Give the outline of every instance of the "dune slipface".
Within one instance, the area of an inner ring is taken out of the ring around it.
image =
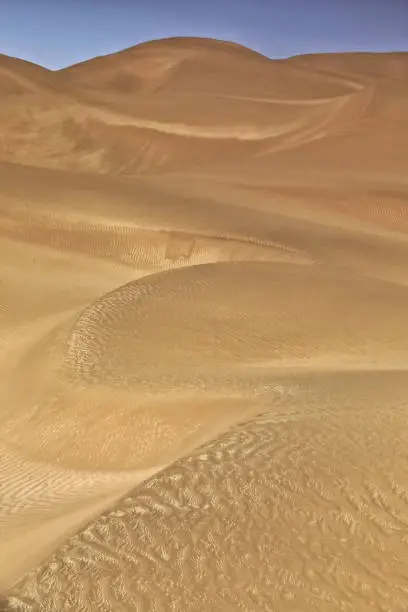
[[[342,54],[298,57],[273,61],[239,45],[204,39],[168,39],[144,44],[56,72],[0,55],[1,120],[0,177],[0,531],[0,608],[8,610],[173,610],[370,611],[403,612],[408,607],[408,455],[406,449],[408,405],[408,191],[404,154],[408,148],[408,54]]]

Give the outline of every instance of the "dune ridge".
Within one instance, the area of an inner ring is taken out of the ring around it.
[[[25,79],[18,94],[6,96],[0,110],[4,126],[1,160],[58,168],[133,175],[143,172],[171,171],[219,165],[227,156],[233,164],[283,149],[294,148],[331,135],[336,138],[356,132],[368,158],[373,152],[365,146],[367,126],[360,132],[379,102],[384,110],[400,98],[401,102],[391,113],[394,124],[403,119],[407,90],[405,78],[408,62],[406,54],[376,56],[358,53],[355,60],[358,70],[353,71],[334,54],[332,70],[324,68],[324,56],[270,60],[252,51],[215,41],[171,39],[140,45],[116,54],[92,60],[54,73],[17,60],[3,59],[0,65],[12,79]],[[184,139],[188,135],[192,140],[189,155],[185,155]],[[126,87],[116,82],[136,79],[138,86]],[[396,145],[400,139],[399,130],[392,130]],[[237,140],[243,142],[243,147],[233,152]],[[378,76],[373,69],[373,62],[381,66]],[[198,141],[209,139],[208,149]],[[254,150],[247,149],[248,141],[253,142]],[[398,95],[391,95],[398,87]]]

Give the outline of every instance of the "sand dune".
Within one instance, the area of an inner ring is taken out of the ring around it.
[[[0,175],[0,590],[6,610],[137,610],[406,611],[408,603],[406,551],[408,539],[408,457],[406,451],[408,395],[408,189],[404,153],[408,148],[408,54],[334,54],[271,60],[239,45],[204,39],[169,39],[147,43],[56,72],[0,55]]]
[[[32,63],[0,54],[0,82],[2,98],[2,103],[7,102],[9,98],[31,93],[42,93],[54,90],[54,79],[52,73],[48,70]]]
[[[281,150],[294,149],[331,135],[343,150],[344,134],[358,141],[352,145],[363,147],[365,156],[372,153],[373,143],[369,142],[370,122],[377,121],[378,112],[390,117],[388,121],[383,117],[387,133],[382,133],[383,147],[402,140],[397,122],[406,120],[407,89],[404,77],[408,60],[405,54],[379,60],[382,67],[378,78],[372,75],[375,56],[357,57],[358,70],[351,72],[345,59],[343,65],[334,55],[332,70],[325,68],[324,58],[316,62],[312,57],[272,61],[250,50],[217,41],[170,39],[165,41],[143,44],[111,56],[99,58],[53,73],[39,69],[41,85],[45,79],[52,89],[34,92],[32,87],[19,96],[17,107],[12,96],[6,97],[0,107],[3,126],[2,160],[58,168],[133,175],[146,172],[217,168],[228,159],[232,166],[255,157],[259,165],[259,157]],[[36,67],[14,60],[18,65],[14,74],[32,80]],[[389,151],[379,151],[381,162]],[[323,150],[318,159],[324,163],[326,156]],[[186,135],[190,139],[187,150],[185,146]]]

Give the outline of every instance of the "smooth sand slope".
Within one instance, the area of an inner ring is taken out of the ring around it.
[[[408,606],[408,232],[408,184],[406,172],[408,87],[408,54],[352,54],[309,56],[273,61],[237,45],[200,38],[155,41],[55,72],[0,55],[0,411],[0,590],[5,610],[274,611],[404,612]]]

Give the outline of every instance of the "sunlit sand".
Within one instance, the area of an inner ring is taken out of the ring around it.
[[[0,55],[0,377],[0,606],[7,610],[308,611],[402,612],[408,609],[408,119],[408,53],[309,55],[274,61],[236,44],[194,38],[155,41],[55,72]]]

